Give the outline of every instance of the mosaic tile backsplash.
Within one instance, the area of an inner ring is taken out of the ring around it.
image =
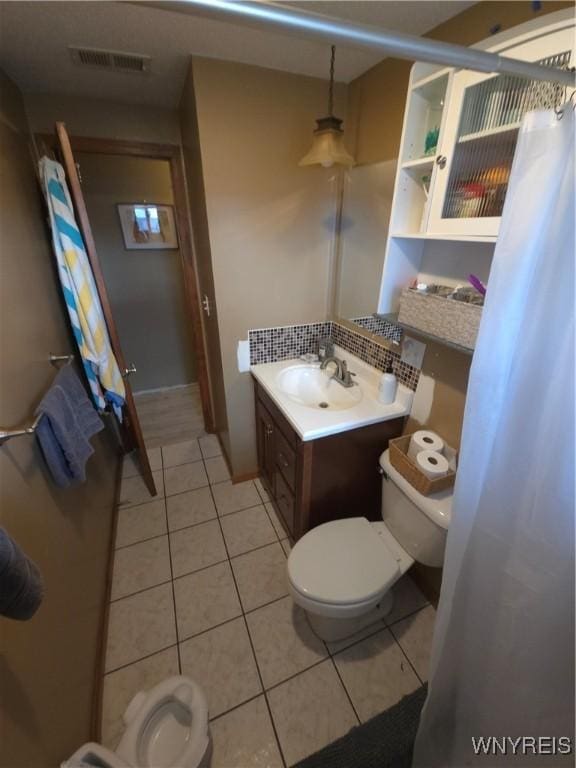
[[[401,361],[400,354],[389,350],[381,344],[336,322],[329,321],[317,323],[253,330],[249,331],[250,361],[252,365],[296,358],[308,352],[315,352],[317,338],[329,336],[334,343],[376,368],[383,371],[391,364],[397,379],[414,391],[418,382],[420,370]]]
[[[250,355],[250,365],[261,363],[272,362],[298,357],[306,353],[315,351],[316,341],[322,337],[327,337],[331,336],[332,322],[315,323],[254,330],[249,331]]]
[[[382,336],[385,338],[399,341],[402,335],[402,329],[398,326],[388,321],[383,318],[371,315],[351,319],[350,321],[371,332]]]

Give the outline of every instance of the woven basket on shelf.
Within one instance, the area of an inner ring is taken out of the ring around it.
[[[391,464],[417,491],[426,496],[448,489],[454,485],[456,472],[451,470],[444,477],[433,479],[426,476],[411,459],[408,455],[408,450],[410,443],[411,435],[405,435],[389,441],[389,455]],[[456,457],[456,451],[449,446],[445,446],[445,454],[448,459],[452,456]]]

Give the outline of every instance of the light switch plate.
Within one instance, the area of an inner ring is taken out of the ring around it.
[[[402,344],[401,361],[418,369],[421,369],[426,348],[426,344],[408,336],[404,336]]]

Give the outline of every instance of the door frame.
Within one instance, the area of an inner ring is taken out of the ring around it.
[[[169,164],[174,200],[174,206],[185,291],[185,299],[187,314],[191,322],[201,404],[206,433],[215,433],[214,414],[208,374],[206,353],[196,267],[196,257],[193,241],[193,233],[188,211],[188,200],[185,180],[183,156],[180,145],[77,136],[70,136],[71,149],[76,153],[103,154],[166,160]],[[48,146],[54,147],[54,136],[41,134],[36,137]]]

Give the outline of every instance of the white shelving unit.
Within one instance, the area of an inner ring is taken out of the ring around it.
[[[554,86],[534,84],[505,76],[486,75],[416,63],[413,67],[409,86],[378,308],[379,315],[398,313],[400,293],[415,280],[453,285],[465,283],[470,272],[488,281],[512,159],[523,114],[557,97]],[[575,24],[572,12],[561,11],[501,33],[475,47],[531,61],[543,61],[552,66],[568,66],[574,63]],[[426,137],[436,127],[439,131],[435,152],[427,152]]]

